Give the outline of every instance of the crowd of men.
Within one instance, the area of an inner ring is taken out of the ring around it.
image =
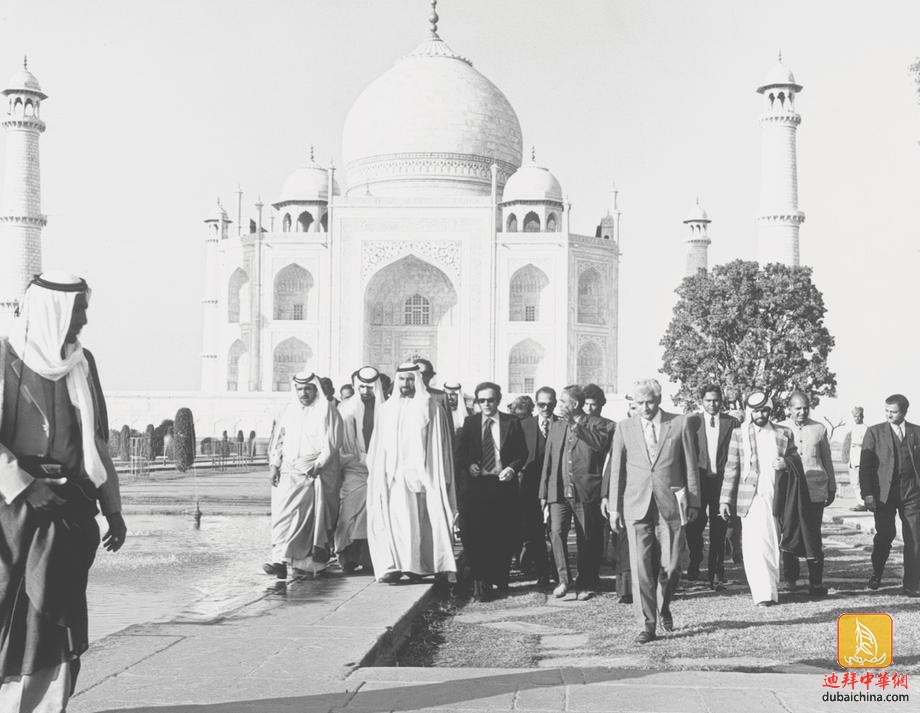
[[[729,409],[718,383],[700,388],[701,412],[681,416],[661,410],[661,386],[654,378],[638,382],[632,390],[628,417],[618,423],[600,415],[606,399],[598,385],[539,388],[534,395],[517,397],[503,413],[501,386],[488,381],[476,385],[469,405],[458,382],[433,387],[434,366],[425,358],[400,365],[394,384],[372,366],[357,370],[337,398],[331,383],[306,372],[293,377],[295,399],[278,420],[270,447],[273,519],[272,561],[263,565],[266,573],[279,577],[325,569],[335,554],[345,572],[370,571],[384,584],[433,575],[446,582],[457,582],[454,537],[461,539],[474,599],[486,600],[507,590],[513,566],[561,599],[572,591],[579,601],[595,596],[605,549],[614,563],[619,602],[633,604],[641,626],[637,641],[643,644],[674,628],[671,601],[681,578],[706,582],[714,591],[724,589],[726,552],[742,564],[754,604],[766,608],[779,602],[780,591],[805,591],[812,597],[825,597],[822,513],[836,498],[837,486],[826,427],[810,418],[811,398],[797,390],[783,403],[787,419],[775,423],[776,403],[762,390],[748,393],[742,410]],[[895,531],[895,514],[902,518],[905,545],[904,594],[920,596],[920,428],[904,423],[908,399],[896,394],[886,401],[887,422],[860,432],[860,455],[854,471],[865,507],[875,512],[876,528],[869,588],[878,589]],[[576,545],[574,573],[568,559],[568,536],[574,526]],[[808,584],[800,583],[804,558]]]
[[[488,381],[475,386],[472,410],[455,382],[433,387],[434,366],[422,358],[398,367],[395,383],[371,366],[357,370],[336,401],[331,381],[305,372],[294,377],[293,401],[276,422],[270,447],[272,498],[272,558],[264,570],[280,579],[301,571],[322,571],[334,556],[345,572],[370,571],[384,584],[433,575],[456,582],[455,535],[462,539],[475,598],[486,599],[507,588],[511,563],[562,598],[573,589],[578,599],[590,598],[598,586],[600,560],[606,546],[614,553],[619,602],[633,604],[642,628],[636,641],[644,643],[675,627],[670,605],[688,543],[687,579],[705,579],[716,591],[725,584],[725,557],[742,561],[753,601],[761,607],[778,603],[780,590],[799,589],[800,558],[806,560],[809,595],[826,596],[821,528],[823,509],[834,501],[837,489],[826,429],[810,417],[810,398],[799,391],[788,396],[786,422],[773,423],[774,404],[765,392],[751,391],[743,409],[728,408],[718,384],[700,388],[701,413],[677,415],[661,411],[661,386],[653,379],[635,384],[628,417],[616,424],[600,415],[606,399],[598,386],[542,387],[501,413],[502,388]],[[90,290],[84,279],[63,273],[45,273],[30,281],[8,339],[0,339],[0,646],[0,711],[66,711],[88,643],[86,583],[98,546],[118,552],[126,537],[117,476],[108,451],[106,406],[94,359],[78,340],[87,319]],[[865,428],[860,407],[847,450],[852,482],[860,483],[860,507],[872,511],[876,527],[868,588],[879,589],[900,516],[904,546],[903,593],[920,597],[920,427],[906,422],[909,400],[897,393],[885,400],[886,422]],[[570,571],[566,542],[572,526],[576,535],[576,571]],[[102,510],[108,529],[101,537],[95,516]],[[706,526],[710,543],[703,574]]]

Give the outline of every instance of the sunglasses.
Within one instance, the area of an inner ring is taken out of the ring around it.
[[[476,399],[477,403],[483,404],[486,403],[495,403],[499,400],[496,398],[480,398]]]
[[[554,405],[553,404],[552,402],[537,402],[537,407],[542,409],[545,408],[550,408]]]

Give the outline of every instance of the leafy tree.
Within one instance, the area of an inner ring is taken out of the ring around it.
[[[914,79],[918,96],[918,100],[920,100],[920,58],[918,58],[910,65],[909,70]]]
[[[193,415],[190,409],[183,407],[178,410],[174,422],[174,440],[173,447],[175,455],[175,462],[177,470],[184,472],[191,466],[195,459],[197,442],[195,435]]]
[[[761,267],[755,262],[737,260],[685,278],[676,291],[679,297],[672,320],[661,342],[664,352],[662,372],[680,387],[673,400],[690,408],[698,404],[698,388],[709,382],[721,383],[723,390],[745,393],[756,388],[766,391],[776,401],[775,418],[783,417],[783,401],[790,391],[798,388],[810,396],[814,407],[822,396],[835,396],[836,376],[827,368],[827,358],[835,342],[823,323],[825,309],[822,295],[811,281],[811,268],[790,266],[774,263]]]
[[[119,458],[120,450],[120,432],[115,429],[109,429],[109,436],[107,442],[109,456],[114,460]]]

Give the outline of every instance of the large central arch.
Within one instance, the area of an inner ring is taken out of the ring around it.
[[[439,359],[454,363],[457,358],[457,330],[453,312],[458,300],[457,292],[447,275],[435,266],[410,254],[378,271],[370,280],[365,291],[365,363],[391,374],[396,364],[416,356],[428,358],[437,365]]]

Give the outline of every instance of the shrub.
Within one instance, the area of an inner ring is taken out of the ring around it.
[[[174,441],[175,461],[177,470],[184,472],[194,463],[196,452],[196,441],[193,416],[190,409],[183,407],[178,410],[174,422]]]
[[[148,424],[145,430],[143,444],[143,455],[146,461],[153,461],[155,457],[154,442],[155,436],[153,424]]]
[[[131,447],[131,430],[128,425],[124,425],[120,431],[119,442],[119,454],[122,461],[130,461]]]

